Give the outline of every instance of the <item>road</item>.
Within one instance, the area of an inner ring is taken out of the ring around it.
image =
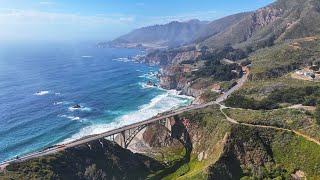
[[[247,73],[242,76],[242,78],[237,81],[237,84],[214,101],[204,104],[196,105],[192,105],[185,107],[180,108],[164,115],[154,117],[147,120],[136,123],[118,128],[107,132],[86,137],[80,139],[69,143],[67,143],[61,146],[56,146],[45,150],[39,151],[33,153],[27,154],[18,158],[8,160],[0,163],[0,169],[2,169],[11,163],[16,162],[24,161],[32,158],[39,157],[44,155],[53,154],[68,148],[74,147],[83,144],[85,144],[92,141],[101,139],[105,137],[107,137],[118,134],[126,130],[132,129],[137,127],[140,126],[150,124],[157,121],[175,116],[185,112],[195,110],[202,109],[209,106],[216,104],[222,106],[220,103],[226,99],[234,92],[240,88],[244,83],[247,80],[249,72],[247,68],[245,66],[244,69]]]

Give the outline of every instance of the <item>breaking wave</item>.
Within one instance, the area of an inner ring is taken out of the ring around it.
[[[140,106],[137,111],[130,112],[114,120],[113,122],[105,124],[95,124],[82,128],[78,133],[67,139],[63,143],[70,142],[85,136],[102,133],[107,131],[127,125],[145,120],[155,116],[160,113],[161,113],[183,106],[190,104],[193,99],[192,97],[182,95],[178,95],[179,91],[171,90],[169,91],[164,91],[164,93],[155,97],[147,104]]]

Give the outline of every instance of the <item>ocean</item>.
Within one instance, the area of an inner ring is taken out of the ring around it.
[[[55,43],[21,44],[13,43],[0,46],[0,161],[5,160],[41,149],[55,144],[69,142],[82,137],[107,131],[111,129],[147,119],[168,110],[187,105],[192,101],[191,97],[179,95],[174,89],[169,91],[154,87],[145,87],[146,83],[150,80],[158,84],[158,79],[153,74],[158,71],[160,67],[147,65],[128,61],[127,57],[145,53],[139,50],[131,49],[118,49],[98,48],[91,44],[69,44]],[[80,105],[80,108],[71,108],[76,105]]]

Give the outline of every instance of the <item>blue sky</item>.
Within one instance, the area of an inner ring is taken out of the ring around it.
[[[0,40],[4,41],[11,40],[89,40],[98,41],[111,39],[128,32],[133,29],[144,26],[155,24],[162,24],[175,20],[182,21],[190,19],[212,20],[236,13],[255,10],[268,4],[274,2],[274,0],[230,0],[226,1],[216,0],[112,0],[52,0],[48,1],[30,0],[0,0]]]

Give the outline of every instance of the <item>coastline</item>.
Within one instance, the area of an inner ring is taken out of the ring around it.
[[[157,87],[146,87],[144,83],[140,83],[143,89],[155,88],[160,91],[164,92],[152,98],[150,102],[142,105],[136,110],[123,115],[117,118],[113,121],[109,123],[102,124],[98,124],[86,127],[80,130],[80,132],[66,139],[61,142],[63,144],[77,140],[90,135],[98,134],[114,129],[142,121],[143,121],[156,116],[162,113],[171,111],[193,104],[196,99],[195,97],[186,94],[181,91],[174,89],[166,89],[161,87],[160,76],[152,76],[157,78],[153,80],[157,83],[159,83]],[[155,67],[152,65],[133,60],[129,58],[122,58],[112,59],[115,61],[120,61],[126,63],[134,62],[137,63],[141,63],[146,65],[150,67]],[[152,80],[152,77],[146,77],[149,73],[142,75],[138,77]],[[141,141],[143,137],[135,139],[137,141]],[[160,73],[160,66],[157,73]],[[168,102],[160,102],[166,100]],[[139,70],[135,70],[139,72]],[[157,112],[154,111],[157,110]]]
[[[71,71],[64,71],[57,76],[55,68],[49,69],[46,73],[55,82],[47,81],[48,87],[38,87],[38,81],[32,75],[24,77],[28,80],[35,85],[25,89],[23,93],[11,91],[13,97],[25,96],[30,98],[18,105],[16,109],[23,109],[26,111],[31,108],[38,109],[38,114],[31,114],[34,116],[27,118],[23,118],[29,121],[14,121],[28,127],[24,127],[12,125],[3,127],[11,130],[2,132],[7,133],[2,142],[1,155],[1,160],[5,160],[33,152],[41,150],[47,147],[65,142],[70,137],[69,141],[101,132],[105,132],[118,126],[123,126],[147,119],[163,112],[172,110],[181,106],[185,106],[191,103],[191,96],[187,101],[183,95],[181,99],[177,99],[178,92],[172,90],[168,91],[163,89],[143,89],[141,82],[148,82],[146,77],[138,77],[151,71],[157,72],[159,67],[151,67],[133,62],[127,64],[118,62],[112,62],[113,58],[120,57],[128,57],[132,54],[136,54],[136,51],[106,49],[100,50],[84,47],[79,54],[78,58],[67,60],[69,61],[62,60],[65,55],[61,56],[61,61],[53,59],[45,62],[40,59],[35,58],[35,62],[39,62],[38,69],[41,69],[49,63],[54,67],[64,64],[69,64],[65,68],[74,67],[74,71],[79,73],[79,75],[67,74]],[[24,144],[18,140],[9,142],[18,134],[25,132],[32,132],[31,137],[25,135],[23,141],[30,140],[31,143]],[[117,73],[124,73],[123,79],[114,80],[110,83],[107,82],[113,78],[107,74],[114,71]],[[91,108],[87,111],[82,109],[76,110],[69,108],[79,103],[83,108]],[[111,92],[118,95],[110,97],[109,91],[108,87],[121,87]],[[41,117],[41,129],[37,128],[38,117]],[[92,55],[91,59],[83,59],[81,55]],[[46,54],[49,58],[55,53],[50,51]],[[80,97],[79,94],[84,95],[92,94],[92,97]],[[81,83],[73,84],[74,81],[79,79]],[[35,128],[28,129],[30,123]],[[37,55],[38,51],[36,48],[33,54]],[[108,57],[108,62],[101,59]],[[111,54],[116,53],[116,57],[107,54]],[[93,86],[93,82],[97,82],[97,86]],[[35,92],[46,92],[39,94],[35,94]],[[15,61],[22,63],[19,58]],[[88,70],[92,73],[85,74]],[[127,82],[125,78],[131,78]],[[28,101],[37,102],[32,104]],[[120,70],[115,71],[118,66]],[[12,55],[12,60],[16,57]],[[9,83],[19,83],[13,81]],[[133,94],[131,99],[129,94]],[[16,131],[14,128],[21,129]],[[108,104],[122,102],[110,105]],[[59,78],[62,76],[66,78]]]

